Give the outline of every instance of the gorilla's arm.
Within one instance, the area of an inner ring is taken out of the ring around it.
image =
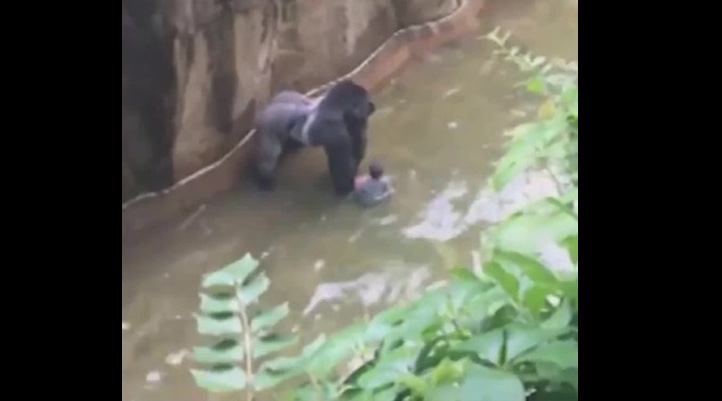
[[[324,146],[327,158],[328,166],[334,188],[337,194],[342,195],[350,193],[354,188],[354,182],[357,172],[358,166],[353,155],[353,146],[350,137],[346,131],[345,125],[340,121],[326,123],[323,128],[325,136],[333,139],[328,142]]]
[[[365,157],[367,145],[366,129],[366,125],[364,122],[355,121],[346,124],[348,128],[349,136],[350,134],[353,155],[355,159],[357,168]]]
[[[321,112],[334,118],[341,116],[345,125],[345,132],[347,132],[351,140],[352,153],[357,168],[365,156],[367,143],[366,133],[367,127],[367,120],[375,111],[375,104],[370,100],[369,95],[365,88],[356,84],[350,80],[343,80],[334,85],[321,99],[317,107]]]
[[[354,128],[349,130],[352,136],[352,140],[354,140],[354,148],[358,163],[359,165],[365,156],[367,144],[367,134],[368,120],[375,111],[376,109],[375,105],[370,99],[362,110],[362,118],[357,118],[358,121]]]
[[[265,131],[260,131],[260,136],[257,149],[256,150],[255,171],[257,182],[261,189],[269,190],[274,187],[274,171],[283,149],[283,144],[277,135],[272,135]]]

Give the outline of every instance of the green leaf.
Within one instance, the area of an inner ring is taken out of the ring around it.
[[[560,383],[564,382],[570,384],[574,389],[578,391],[578,369],[571,368],[569,369],[562,369],[557,365],[553,363],[543,362],[536,363],[536,372],[540,379],[547,380],[551,382]]]
[[[480,358],[488,361],[496,365],[501,365],[503,357],[502,353],[504,344],[504,334],[502,329],[495,329],[495,330],[474,336],[456,347],[457,350],[474,352],[478,354]]]
[[[479,292],[467,298],[460,308],[460,312],[457,318],[460,324],[464,327],[478,327],[478,323],[490,316],[492,316],[501,308],[510,303],[509,297],[500,286],[494,284],[494,288]]]
[[[236,282],[233,275],[230,274],[223,271],[216,271],[204,277],[202,284],[202,288],[218,287],[216,286],[225,287],[230,287],[236,285]]]
[[[542,322],[541,327],[546,330],[557,330],[562,329],[568,327],[571,321],[572,317],[572,312],[571,307],[569,301],[564,300],[561,304],[552,315],[546,321]]]
[[[243,347],[237,341],[230,339],[226,339],[211,347],[194,347],[194,357],[197,362],[205,364],[231,364],[243,361],[244,353]]]
[[[573,300],[576,306],[578,303],[578,277],[574,277],[573,279],[566,281],[562,281],[562,287],[566,296],[571,300]]]
[[[516,277],[507,271],[496,261],[493,261],[485,265],[483,272],[496,281],[507,294],[514,300],[518,300],[519,294],[520,284]]]
[[[448,287],[448,295],[450,299],[450,303],[451,313],[457,317],[459,312],[463,309],[470,303],[476,301],[478,302],[477,298],[484,297],[491,290],[498,287],[492,283],[485,283],[478,277],[468,269],[457,269],[452,272],[452,280]],[[499,295],[498,291],[495,295]],[[486,310],[483,307],[482,311]]]
[[[203,313],[208,314],[238,312],[240,309],[237,299],[231,295],[230,297],[225,295],[221,296],[210,296],[202,293],[200,294],[201,302],[200,309]]]
[[[563,160],[567,154],[567,144],[568,142],[565,137],[559,137],[546,146],[545,148],[538,151],[537,155],[539,158],[546,159],[548,165],[558,161],[559,160]]]
[[[511,181],[526,169],[534,165],[538,160],[542,153],[547,147],[550,141],[566,132],[566,123],[562,116],[555,114],[553,118],[539,122],[520,125],[514,129],[513,134],[514,138],[509,145],[509,149],[501,158],[492,177],[492,183],[494,190],[498,191],[502,189]]]
[[[292,391],[292,401],[316,401],[321,399],[322,395],[320,395],[314,386],[313,387],[310,383]]]
[[[338,400],[349,401],[376,401],[373,392],[364,391],[358,388],[359,387],[354,387],[354,388],[347,390],[342,396],[338,398]]]
[[[343,361],[348,360],[354,353],[354,348],[363,341],[364,327],[359,325],[354,325],[339,332],[318,346],[317,350],[309,355],[306,367],[308,373],[314,377],[321,378],[325,377],[339,364]]]
[[[259,264],[258,260],[254,259],[248,252],[244,257],[205,277],[202,283],[202,287],[206,288],[214,286],[227,286],[241,283],[257,268]]]
[[[548,241],[558,243],[570,236],[578,235],[578,220],[561,211],[557,207],[545,202],[549,207],[540,204],[542,211],[528,211],[516,215],[510,218],[498,227],[494,232],[494,241],[499,248],[527,255],[535,255],[541,245]]]
[[[434,387],[430,390],[429,395],[424,400],[432,400],[455,401],[459,401],[461,396],[460,393],[460,388],[455,384],[446,384],[438,387]]]
[[[409,372],[405,370],[400,370],[393,367],[393,366],[384,365],[382,366],[377,366],[372,369],[370,369],[359,377],[358,382],[359,387],[366,391],[373,391],[382,387],[388,384],[394,383],[401,380],[401,378],[405,377]]]
[[[535,77],[527,82],[527,86],[526,87],[529,92],[536,94],[541,94],[543,93],[545,88],[545,84],[543,80],[539,77]]]
[[[242,333],[242,327],[240,319],[235,315],[231,313],[218,313],[220,314],[206,315],[194,315],[197,322],[198,332],[201,334],[208,335],[223,336]]]
[[[455,382],[463,377],[465,361],[463,360],[453,362],[446,357],[442,362],[433,369],[431,373],[431,384],[434,386],[438,386],[442,384]]]
[[[572,368],[578,368],[578,343],[572,340],[558,341],[543,345],[536,349],[518,358],[517,362],[542,362],[553,363],[563,369]]]
[[[299,367],[302,360],[303,356],[296,357],[280,357],[273,359],[265,361],[263,363],[259,369],[267,369],[274,372],[295,370]]]
[[[275,352],[297,343],[299,338],[296,336],[281,336],[273,334],[259,339],[256,339],[253,344],[253,355],[254,359],[260,358],[271,353]]]
[[[261,391],[272,388],[289,379],[301,373],[296,370],[284,370],[276,371],[262,367],[254,376],[253,384],[256,391]]]
[[[304,347],[301,353],[301,357],[306,358],[312,357],[322,346],[326,340],[325,335],[322,333],[316,337],[316,339]]]
[[[259,369],[260,370],[266,369],[274,375],[280,372],[286,372],[290,374],[293,372],[298,373],[303,373],[307,365],[317,351],[325,343],[325,337],[322,333],[312,342],[306,345],[298,356],[290,358],[286,357],[280,357],[263,362]]]
[[[450,274],[453,279],[461,283],[466,283],[470,285],[474,285],[481,284],[480,279],[470,270],[466,268],[455,268],[451,270]]]
[[[421,341],[423,333],[430,327],[436,325],[441,319],[440,311],[445,307],[448,301],[447,292],[443,289],[439,291],[428,292],[414,303],[407,311],[406,315],[401,323],[396,325],[391,328],[383,339],[384,342],[383,351],[386,351],[392,345],[399,340],[410,341]]]
[[[270,285],[270,281],[264,272],[255,277],[251,282],[239,289],[237,294],[238,298],[242,305],[248,305],[255,301],[268,289]]]
[[[558,201],[563,204],[567,205],[571,205],[574,201],[578,199],[579,193],[578,187],[573,187],[568,191],[558,198]]]
[[[517,376],[512,373],[506,371],[491,369],[478,365],[473,365],[469,370],[466,378],[459,388],[460,401],[524,401],[526,397],[523,385]]]
[[[191,369],[191,372],[198,386],[211,392],[227,392],[241,390],[245,388],[246,384],[246,375],[239,367],[234,367],[229,369],[207,371],[203,370],[197,370]]]
[[[425,380],[420,377],[413,374],[408,374],[405,376],[401,377],[400,382],[402,385],[411,390],[413,394],[419,397],[424,397],[428,391],[428,386]]]
[[[533,153],[533,149],[529,148],[529,149],[520,149],[513,153],[511,152],[504,155],[500,160],[492,177],[492,183],[494,190],[499,191],[520,174],[528,167],[532,164],[534,160],[531,155]],[[526,154],[521,151],[526,150]]]
[[[578,117],[578,86],[574,85],[569,87],[564,90],[560,97],[561,102],[568,108],[570,112],[574,117]]]
[[[250,253],[246,253],[242,258],[224,267],[222,270],[234,276],[235,280],[238,282],[242,282],[259,266],[259,261],[252,257]]]
[[[251,320],[251,330],[253,333],[257,333],[262,330],[272,327],[289,314],[288,301],[271,309],[261,313]]]
[[[431,338],[426,339],[422,347],[417,356],[413,370],[415,372],[423,372],[432,367],[437,367],[441,363],[449,348],[448,337],[445,333],[434,337],[428,336]]]
[[[538,379],[553,381],[556,381],[562,374],[563,370],[557,365],[553,363],[545,362],[539,362],[535,364],[535,368]]]
[[[521,354],[541,344],[553,339],[567,331],[563,329],[544,329],[540,327],[524,325],[517,323],[507,327],[507,334],[506,353],[507,361],[512,360]]]
[[[392,329],[398,324],[402,322],[407,317],[411,307],[407,305],[402,305],[398,306],[395,306],[382,312],[374,317],[368,325],[365,335],[365,342],[374,343],[380,341],[385,338]]]
[[[519,317],[519,311],[514,305],[506,304],[497,310],[487,318],[481,321],[480,332],[486,332],[491,331],[496,329],[500,329],[513,322]]]
[[[379,392],[374,393],[371,400],[376,401],[393,401],[397,398],[399,391],[397,386],[394,386]],[[330,397],[326,399],[331,399]]]
[[[550,294],[550,290],[548,288],[539,286],[533,286],[524,293],[522,301],[525,307],[526,307],[531,311],[533,315],[538,317],[541,311],[546,304],[546,300],[548,295]]]
[[[574,389],[578,391],[578,369],[568,369],[564,370],[559,380],[568,383],[574,387]]]
[[[357,383],[363,390],[375,390],[387,384],[396,382],[409,373],[414,364],[422,344],[410,346],[405,344],[381,357],[375,366],[360,376]]]
[[[562,241],[562,245],[568,250],[571,260],[574,264],[578,264],[578,235],[574,235],[576,236],[571,236]]]
[[[559,199],[552,197],[546,199],[549,203],[555,207],[561,212],[566,214],[570,217],[577,221],[578,221],[578,217],[575,213],[573,209],[573,203],[577,198],[571,200],[572,201],[563,202],[562,199]],[[573,196],[577,191],[577,196],[578,198],[578,190],[573,190],[569,191],[569,193],[565,196]]]
[[[536,260],[532,258],[516,252],[506,251],[500,249],[494,252],[494,260],[498,261],[504,265],[511,264],[518,268],[536,284],[553,288],[559,288],[559,282],[555,275],[542,264]]]

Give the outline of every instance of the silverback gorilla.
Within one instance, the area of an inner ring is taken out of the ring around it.
[[[335,191],[341,195],[350,193],[354,188],[354,180],[360,163],[365,156],[367,120],[375,112],[375,106],[366,89],[348,80],[342,80],[334,85],[320,98],[312,99],[300,93],[292,91],[283,91],[276,95],[256,119],[256,127],[259,137],[258,152],[256,158],[256,171],[259,186],[263,189],[271,189],[274,185],[273,175],[279,158],[285,148],[292,147],[323,146],[327,157],[328,166]]]

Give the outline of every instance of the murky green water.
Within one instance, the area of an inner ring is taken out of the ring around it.
[[[273,284],[263,301],[268,305],[289,301],[292,311],[287,328],[299,329],[305,339],[349,323],[389,303],[408,298],[444,276],[444,270],[458,264],[472,265],[481,230],[514,207],[515,203],[550,192],[553,185],[541,175],[520,180],[499,196],[493,196],[483,188],[503,145],[503,132],[535,111],[535,102],[511,87],[520,78],[513,65],[492,60],[492,44],[472,37],[440,50],[411,65],[391,85],[374,97],[379,110],[371,122],[368,156],[363,168],[373,159],[383,163],[396,191],[390,202],[367,211],[332,197],[322,150],[306,150],[285,160],[281,167],[277,192],[260,193],[247,183],[235,193],[203,206],[179,221],[123,246],[122,311],[122,400],[127,401],[183,401],[232,398],[212,398],[196,388],[190,376],[188,351],[198,340],[191,314],[197,307],[200,276],[242,256],[247,251],[259,257]],[[498,25],[514,32],[513,40],[542,55],[576,60],[578,38],[576,0],[496,0],[483,20],[484,32]]]

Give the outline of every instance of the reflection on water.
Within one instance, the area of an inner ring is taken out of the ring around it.
[[[429,202],[422,222],[416,225],[404,229],[403,232],[408,238],[423,238],[444,241],[457,237],[463,230],[459,223],[462,218],[461,213],[457,212],[452,202],[464,196],[468,191],[466,183],[457,181],[451,181],[443,191]]]
[[[422,238],[439,241],[446,241],[456,238],[468,229],[476,226],[478,222],[496,223],[519,210],[523,205],[540,200],[546,197],[559,194],[554,180],[548,173],[534,171],[521,175],[512,181],[501,191],[497,193],[486,186],[479,190],[464,212],[463,198],[468,192],[466,182],[462,181],[451,181],[443,191],[429,202],[423,214],[422,222],[403,229],[403,234],[410,238]],[[456,207],[453,201],[457,201]]]
[[[367,273],[353,280],[340,282],[329,282],[319,284],[309,303],[303,311],[303,316],[313,312],[321,302],[346,302],[359,303],[366,308],[377,306],[381,303],[388,305],[412,299],[421,291],[422,286],[431,275],[427,267],[412,268],[399,263],[394,270],[389,269],[382,272]],[[334,309],[338,309],[337,304],[333,304]]]
[[[524,94],[510,89],[519,78],[513,65],[492,60],[490,43],[472,38],[440,50],[417,62],[374,98],[379,108],[370,125],[369,155],[362,168],[375,159],[384,165],[395,191],[390,201],[368,210],[335,199],[330,188],[322,149],[305,150],[289,157],[280,167],[278,189],[270,194],[256,191],[250,183],[243,183],[236,192],[198,208],[177,221],[123,245],[122,310],[122,389],[124,401],[237,400],[237,396],[209,396],[195,387],[189,374],[191,346],[199,342],[192,313],[197,307],[200,276],[242,256],[247,251],[260,258],[272,284],[263,301],[268,306],[288,301],[292,312],[281,328],[298,330],[305,341],[357,320],[391,303],[408,300],[445,277],[444,270],[460,265],[480,267],[479,230],[517,209],[521,203],[556,191],[554,184],[543,172],[520,177],[501,193],[495,195],[484,186],[504,143],[503,132],[533,113],[537,104]],[[514,30],[514,40],[548,57],[577,58],[576,10],[563,0],[509,0],[494,2],[485,30],[497,25]],[[565,262],[554,249],[546,249],[544,255],[562,268]]]

